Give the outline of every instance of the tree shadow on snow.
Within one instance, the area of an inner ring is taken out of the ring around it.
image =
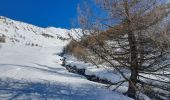
[[[47,73],[59,75],[70,77],[79,77],[83,78],[83,76],[71,73],[67,72],[65,68],[63,67],[64,68],[60,67],[62,68],[56,68],[58,67],[54,68],[49,66],[36,63],[33,63],[37,66],[20,65],[21,64],[0,64],[0,66],[5,66],[3,67],[8,66],[17,66],[23,68],[25,68],[34,69],[38,71],[42,71]],[[65,69],[65,73],[59,71],[64,71]],[[38,66],[40,67],[35,67]]]
[[[47,82],[42,82],[44,83],[38,82],[27,82],[22,80],[6,79],[0,79],[0,99],[3,100],[16,100],[20,99],[24,100],[37,99],[45,100],[50,99],[54,100],[58,99],[65,100],[96,100],[96,97],[98,97],[101,95],[97,93],[98,91],[98,89],[93,86],[85,85],[84,85],[80,87],[74,87],[68,84],[53,83]]]

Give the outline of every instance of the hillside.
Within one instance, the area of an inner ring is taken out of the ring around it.
[[[71,35],[72,30],[70,30],[64,29],[51,27],[47,28],[43,28],[21,22],[12,20],[1,16],[0,19],[0,33],[1,37],[3,34],[6,38],[7,42],[13,43],[16,44],[33,45],[44,46],[58,46],[60,45],[59,42],[62,42],[63,45],[64,41],[63,43],[60,38],[63,37],[64,39],[68,39],[68,33],[70,33]]]
[[[74,31],[65,29],[51,27],[47,28],[42,28],[32,25],[17,21],[12,20],[4,17],[0,17],[0,35],[5,38],[5,43],[1,43],[0,54],[0,99],[5,100],[47,100],[90,100],[131,100],[127,97],[118,92],[114,92],[109,90],[105,88],[105,85],[89,81],[83,76],[71,73],[67,71],[65,67],[61,66],[63,57],[57,55],[62,52],[63,47],[69,42],[69,38],[68,33],[69,33],[75,36],[76,35]]]

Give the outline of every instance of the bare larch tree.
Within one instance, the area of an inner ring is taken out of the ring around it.
[[[81,41],[78,41],[80,46],[85,47],[89,54],[87,58],[91,61],[97,65],[98,61],[93,59],[94,57],[99,58],[104,62],[108,63],[108,64],[119,72],[125,80],[122,83],[126,81],[129,83],[127,94],[129,97],[136,98],[136,94],[140,87],[146,85],[151,87],[155,87],[163,90],[170,91],[170,82],[168,81],[170,78],[170,73],[166,70],[170,70],[170,57],[168,57],[169,53],[169,39],[166,37],[169,37],[169,29],[168,22],[169,24],[168,16],[170,12],[170,4],[166,3],[161,0],[96,0],[95,3],[97,7],[92,6],[91,8],[87,4],[83,9],[79,6],[79,23],[82,29],[86,31],[81,38]],[[126,68],[130,70],[131,74],[128,78],[121,70],[122,68]],[[100,15],[96,12],[91,11],[91,9],[101,9],[102,15]],[[147,77],[151,75],[153,77]],[[158,78],[151,78],[156,77]]]

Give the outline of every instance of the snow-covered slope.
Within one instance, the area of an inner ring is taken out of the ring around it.
[[[114,92],[104,88],[102,84],[95,83],[88,80],[82,76],[68,72],[63,66],[61,66],[62,61],[60,60],[63,58],[58,55],[61,51],[64,46],[69,42],[68,37],[69,39],[68,33],[69,33],[75,36],[76,31],[70,30],[51,27],[47,28],[42,28],[21,22],[15,21],[4,17],[0,17],[0,36],[4,35],[3,36],[7,39],[5,43],[1,43],[0,54],[0,100],[81,100],[129,100],[131,99],[125,96],[120,93]]]
[[[1,15],[0,20],[0,36],[4,35],[6,37],[6,41],[9,42],[16,44],[21,44],[35,46],[59,46],[61,44],[66,43],[60,39],[63,37],[64,39],[65,40],[69,38],[68,33],[69,33],[73,32],[70,30],[58,28],[51,27],[47,28],[42,28],[32,25],[17,21],[12,20],[8,18],[2,17]]]
[[[61,60],[59,59],[63,58],[55,54],[59,52],[58,47],[50,47],[46,48],[40,47],[20,46],[12,45],[2,45],[2,47],[0,50],[0,99],[3,100],[81,100],[113,100],[111,99],[118,100],[129,100],[129,98],[119,93],[107,90],[100,84],[95,83],[89,81],[82,76],[77,75],[72,73],[70,73],[62,66],[61,65]]]

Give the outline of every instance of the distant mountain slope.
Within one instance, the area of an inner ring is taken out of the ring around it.
[[[11,19],[1,16],[0,17],[0,36],[4,36],[6,38],[6,42],[9,43],[20,44],[24,45],[37,46],[45,46],[43,47],[50,46],[58,46],[63,45],[68,42],[63,40],[69,40],[69,35],[67,34],[74,34],[76,33],[72,30],[74,29],[70,30],[64,29],[51,27],[47,28],[43,28],[39,27],[29,24],[17,21],[15,21]]]

